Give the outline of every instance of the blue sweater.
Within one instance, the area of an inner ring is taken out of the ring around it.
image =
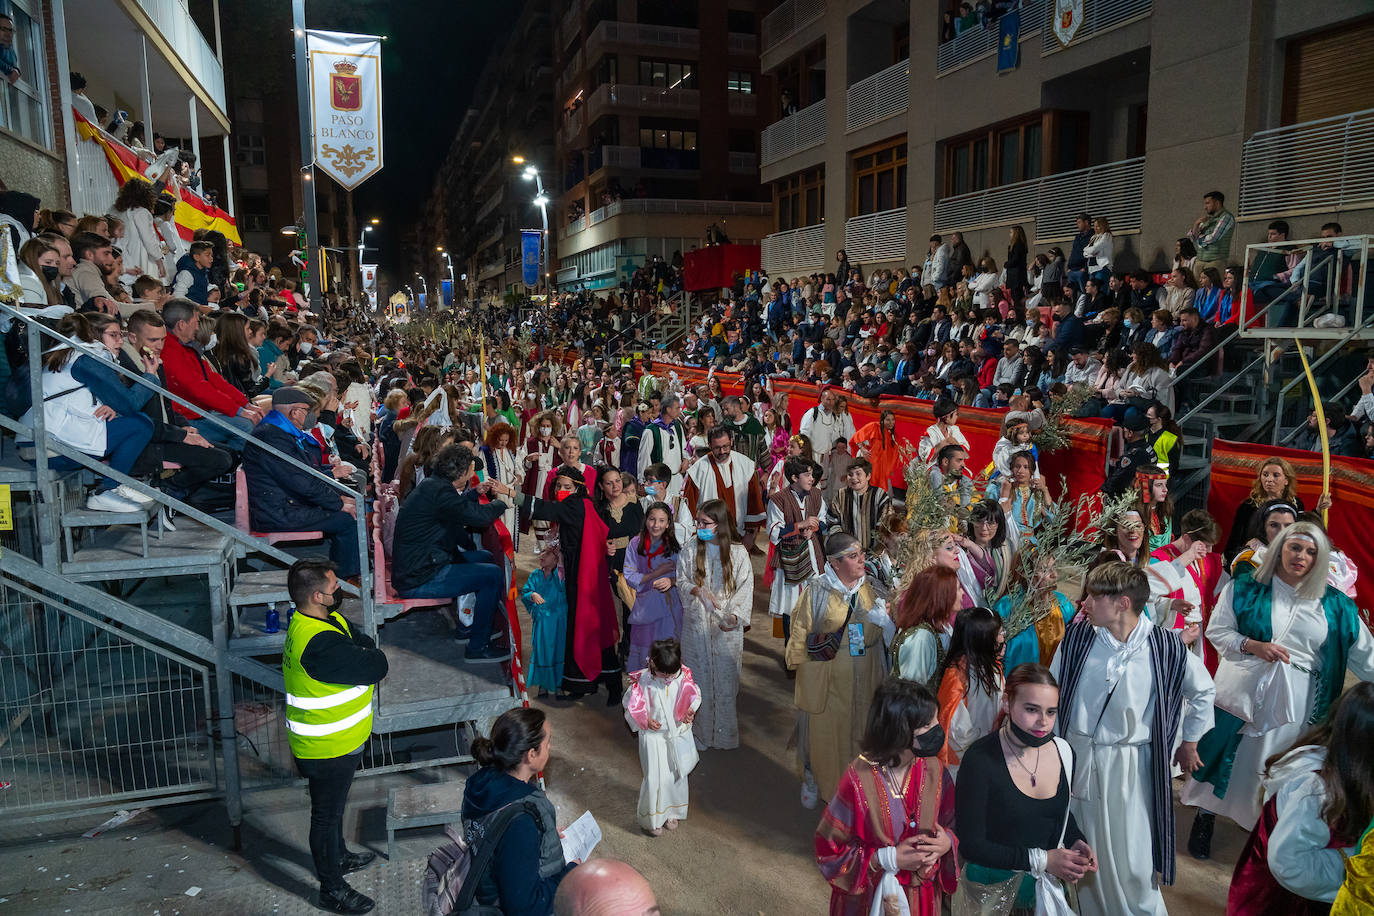
[[[102,404],[110,406],[120,416],[126,417],[139,415],[144,405],[152,396],[154,392],[144,386],[126,387],[117,372],[98,357],[87,355],[80,355],[71,367],[72,377],[90,390]],[[145,378],[155,384],[160,384],[157,378],[145,374]]]

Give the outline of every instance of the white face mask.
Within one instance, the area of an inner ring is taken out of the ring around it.
[[[540,428],[540,434],[543,436],[548,436],[552,434],[552,427],[544,426]]]
[[[299,351],[304,354],[310,353],[314,349],[314,344],[307,340],[301,342],[299,345]]]
[[[206,344],[206,349],[210,350],[214,349],[218,341],[217,334],[213,331]]]

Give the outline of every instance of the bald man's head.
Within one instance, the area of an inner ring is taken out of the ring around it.
[[[651,888],[642,875],[629,865],[615,860],[598,858],[573,868],[560,883],[554,901],[554,916],[659,916],[660,912]]]

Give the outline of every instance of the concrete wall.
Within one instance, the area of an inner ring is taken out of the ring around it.
[[[2,178],[10,189],[28,192],[38,197],[43,208],[67,208],[70,202],[66,185],[65,165],[63,160],[5,131],[0,130],[0,162],[4,163]]]

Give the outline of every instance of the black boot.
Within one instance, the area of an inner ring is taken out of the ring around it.
[[[609,707],[620,705],[623,697],[623,684],[620,673],[618,672],[605,679],[608,695],[606,705]]]
[[[374,908],[375,901],[344,884],[332,891],[321,889],[319,907],[326,911],[343,914],[366,914]]]
[[[353,852],[346,850],[340,864],[342,873],[347,874],[358,871],[368,866],[376,857],[376,853],[371,851]]]
[[[1215,815],[1204,811],[1199,810],[1192,825],[1187,844],[1189,854],[1194,858],[1200,860],[1206,860],[1210,858],[1210,852],[1213,835]]]

